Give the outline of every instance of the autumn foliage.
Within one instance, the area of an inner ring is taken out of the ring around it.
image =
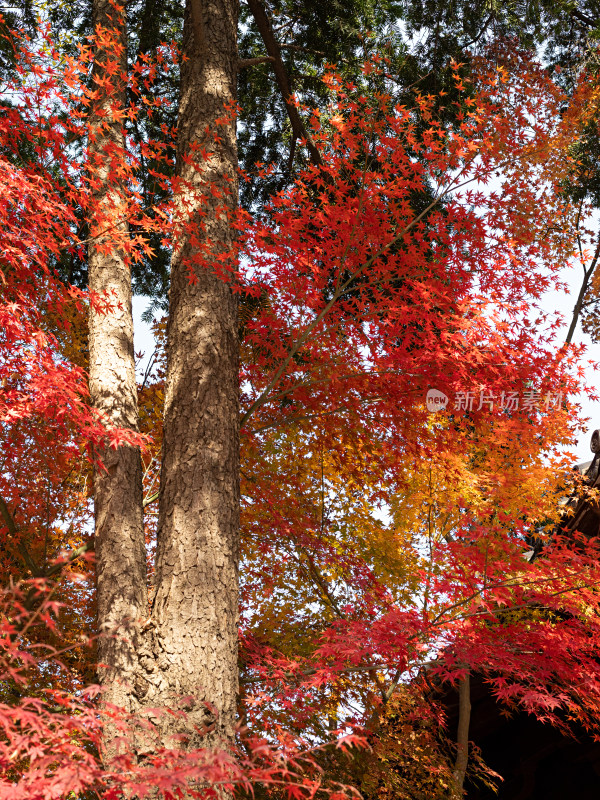
[[[2,438],[0,648],[0,798],[116,797],[217,796],[223,784],[278,797],[410,797],[416,785],[429,797],[447,796],[453,785],[453,731],[444,731],[437,690],[473,671],[485,677],[498,701],[565,728],[573,721],[596,733],[600,701],[598,541],[559,534],[557,500],[564,493],[568,460],[557,454],[576,426],[568,398],[577,391],[577,348],[556,346],[560,322],[541,310],[542,299],[572,259],[577,212],[560,188],[574,168],[571,149],[588,96],[585,84],[566,115],[563,95],[531,56],[507,43],[503,62],[493,53],[467,82],[457,63],[453,97],[415,95],[412,107],[397,105],[381,58],[366,64],[355,84],[344,83],[332,67],[325,76],[331,106],[310,118],[311,135],[324,163],[305,168],[266,208],[237,214],[236,272],[227,253],[219,263],[202,251],[189,270],[215,269],[240,297],[242,512],[239,741],[236,753],[151,747],[139,758],[139,741],[149,741],[161,712],[185,716],[185,703],[132,720],[109,708],[124,745],[112,764],[99,757],[102,723],[94,680],[93,582],[89,560],[90,468],[99,442],[141,442],[146,473],[148,553],[154,546],[153,502],[160,465],[162,370],[155,371],[140,390],[143,437],[108,428],[90,408],[86,379],[86,304],[111,314],[111,297],[91,297],[65,280],[65,263],[86,257],[81,221],[94,197],[95,165],[86,159],[89,45],[82,45],[78,61],[63,57],[41,30],[38,44],[11,35],[18,65],[0,118],[1,228],[0,434]],[[131,264],[151,263],[150,233],[168,247],[176,226],[188,224],[180,205],[144,207],[138,181],[146,158],[165,191],[183,193],[170,181],[172,130],[163,139],[112,153],[116,181],[128,188],[125,211],[132,233],[88,232],[126,247]],[[164,47],[157,62],[141,58],[131,76],[131,96],[176,58],[176,49]],[[424,402],[430,388],[449,397],[447,408],[431,415]],[[153,110],[141,101],[122,110],[123,126]],[[164,334],[158,326],[158,364],[162,365]],[[259,176],[275,167],[257,164]]]

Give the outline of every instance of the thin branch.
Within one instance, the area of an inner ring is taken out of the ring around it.
[[[308,564],[310,577],[318,587],[322,595],[337,616],[341,619],[348,619],[341,609],[334,595],[330,589],[327,580],[324,578],[307,549],[298,543],[294,536],[293,538],[299,551],[304,557]],[[386,690],[383,682],[376,671],[380,665],[372,664],[368,674],[376,685],[385,704],[387,701]]]
[[[80,547],[70,552],[66,557],[55,562],[54,565],[45,571],[43,577],[46,578],[52,577],[62,571],[64,567],[69,566],[86,553],[94,550],[94,544],[93,540],[90,540]]]
[[[142,382],[139,391],[143,391],[154,367],[158,360],[157,355],[157,349],[155,349],[152,355],[147,364]]]
[[[305,548],[297,544],[299,551],[303,554],[307,561],[309,568],[309,572],[313,580],[317,585],[330,606],[339,618],[345,619],[346,615],[342,611],[339,606],[335,597],[330,590],[327,581],[324,579],[311,556]]]
[[[142,504],[143,508],[145,508],[152,503],[156,501],[159,497],[159,491],[158,491],[151,495],[150,495],[143,499],[143,503]]]
[[[492,12],[484,23],[479,33],[475,37],[475,38],[466,43],[462,45],[461,49],[465,49],[478,42],[485,32],[490,22],[494,17],[494,12]]]
[[[281,44],[280,47],[281,50],[291,50],[299,52],[308,53],[315,55],[327,56],[327,54],[323,51],[318,50],[297,45],[293,44]],[[347,62],[342,61],[343,64]]]
[[[299,390],[322,384],[330,383],[332,380],[331,374],[327,376],[299,382],[286,389],[283,389],[279,392],[269,397],[269,401],[272,402],[282,399]],[[341,375],[335,375],[335,381],[349,381],[355,379],[359,379],[377,377],[387,375],[403,375],[406,377],[411,377],[410,373],[403,373],[401,370],[395,369],[389,370],[367,370]],[[414,389],[403,393],[403,395],[417,394],[421,393],[421,389]]]

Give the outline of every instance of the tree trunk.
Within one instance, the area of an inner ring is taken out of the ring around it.
[[[212,734],[188,739],[188,745],[226,746],[232,739],[238,683],[237,663],[239,492],[239,426],[237,304],[230,288],[198,254],[208,244],[208,260],[225,257],[233,269],[231,250],[234,234],[227,211],[234,210],[237,202],[237,161],[235,120],[220,124],[234,100],[237,66],[237,0],[186,0],[178,136],[178,176],[181,181],[176,207],[190,222],[176,237],[173,253],[169,311],[162,470],[161,475],[155,594],[152,613],[153,650],[156,663],[152,704],[174,705],[177,697],[189,697],[187,732],[193,724]],[[214,188],[227,194],[226,200],[215,200],[210,193]],[[163,738],[168,745],[170,733],[180,732],[171,723]],[[201,210],[200,193],[209,198]]]
[[[89,378],[92,402],[111,425],[138,431],[137,391],[135,373],[130,269],[126,255],[128,232],[124,187],[116,177],[125,146],[122,124],[113,112],[125,105],[126,24],[108,0],[93,0],[94,29],[98,38],[92,79],[97,96],[92,112],[89,142],[90,173],[93,184],[93,203],[89,215],[91,238],[88,255],[90,291],[105,295],[114,309],[105,314],[89,309],[89,341],[90,355]],[[146,561],[143,521],[141,461],[139,447],[122,446],[115,449],[105,447],[98,453],[105,467],[95,470],[94,485],[98,623],[104,633],[98,643],[99,677],[106,690],[104,700],[132,711],[132,694],[128,686],[135,678],[139,643],[136,621],[147,616]],[[107,728],[105,745],[109,756],[111,733]],[[111,69],[116,61],[122,68],[121,74]],[[106,32],[112,34],[110,44]]]
[[[454,770],[455,790],[455,797],[458,799],[463,797],[464,793],[464,785],[468,763],[469,753],[468,745],[469,743],[469,731],[471,711],[470,678],[470,674],[467,672],[462,680],[458,682],[459,704],[459,716],[457,734],[457,753]]]

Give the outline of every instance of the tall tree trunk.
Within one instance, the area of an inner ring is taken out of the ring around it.
[[[93,0],[94,28],[98,37],[92,78],[97,95],[92,111],[89,144],[90,170],[94,184],[93,203],[89,217],[91,240],[88,257],[90,291],[106,295],[113,308],[108,314],[98,313],[91,308],[89,315],[90,389],[93,404],[112,425],[137,431],[138,415],[134,357],[131,281],[126,255],[128,232],[124,188],[117,177],[125,145],[121,122],[114,112],[125,105],[126,21],[108,0]],[[98,621],[101,630],[107,634],[98,640],[99,676],[106,689],[105,700],[133,712],[130,684],[135,679],[139,644],[136,621],[147,616],[146,559],[143,523],[141,461],[139,447],[122,446],[115,449],[106,447],[99,454],[104,466],[95,470],[94,485]],[[111,734],[108,728],[105,744],[109,755]],[[116,61],[121,65],[121,75],[112,68]]]
[[[199,249],[209,244],[209,257],[233,259],[230,252],[234,234],[222,200],[209,199],[200,212],[199,193],[206,197],[214,187],[228,195],[225,205],[230,212],[237,204],[237,162],[235,120],[224,125],[220,122],[235,99],[237,63],[237,0],[186,0],[178,134],[179,211],[186,214],[190,224],[176,236],[173,255],[169,309],[165,406],[156,572],[156,592],[152,609],[153,649],[161,675],[151,677],[159,695],[152,702],[172,703],[175,695],[195,697],[189,705],[189,721],[212,733],[189,744],[225,745],[232,739],[237,687],[238,551],[239,521],[239,426],[237,305],[230,287],[205,264],[197,264]],[[190,269],[196,277],[190,282]]]

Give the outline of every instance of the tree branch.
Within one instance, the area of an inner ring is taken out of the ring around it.
[[[297,544],[299,551],[303,554],[307,561],[310,575],[312,579],[317,585],[325,599],[338,617],[345,619],[346,615],[341,610],[336,599],[330,590],[326,580],[324,579],[311,556],[305,548]]]
[[[11,537],[16,540],[18,537],[19,529],[15,522],[13,517],[10,512],[7,505],[2,496],[0,496],[0,513],[5,523]],[[15,542],[18,551],[25,564],[31,573],[33,577],[41,577],[40,571],[33,560],[24,542],[22,540],[17,543]]]
[[[573,310],[573,314],[569,329],[565,341],[566,344],[570,344],[572,340],[576,327],[580,317],[583,306],[583,301],[589,285],[590,280],[592,276],[600,255],[600,234],[597,245],[591,262],[589,268],[584,268],[584,275],[576,303]]]
[[[72,564],[84,554],[93,550],[94,548],[94,544],[92,538],[88,542],[72,551],[63,559],[58,560],[48,569],[44,573],[42,577],[47,578],[52,577],[62,571],[63,568]]]
[[[596,23],[593,19],[582,12],[578,9],[573,9],[571,12],[571,16],[577,19],[585,24],[590,27],[595,27]]]
[[[251,11],[268,54],[272,61],[275,77],[283,99],[292,129],[293,135],[296,139],[302,139],[306,141],[307,148],[312,162],[317,166],[323,166],[322,157],[303,121],[293,100],[289,79],[282,57],[280,46],[275,37],[264,6],[260,0],[246,0]]]
[[[275,59],[271,56],[262,56],[264,57],[259,57],[243,59],[239,59],[237,66],[238,71],[256,65],[267,62],[274,62]]]
[[[33,577],[46,579],[54,576],[61,572],[64,567],[73,563],[85,553],[93,550],[93,540],[91,540],[80,547],[71,552],[63,559],[56,560],[54,564],[45,570],[40,570],[36,565],[22,540],[17,546],[20,554]],[[0,513],[7,527],[11,537],[17,537],[20,531],[2,496],[0,496]]]

